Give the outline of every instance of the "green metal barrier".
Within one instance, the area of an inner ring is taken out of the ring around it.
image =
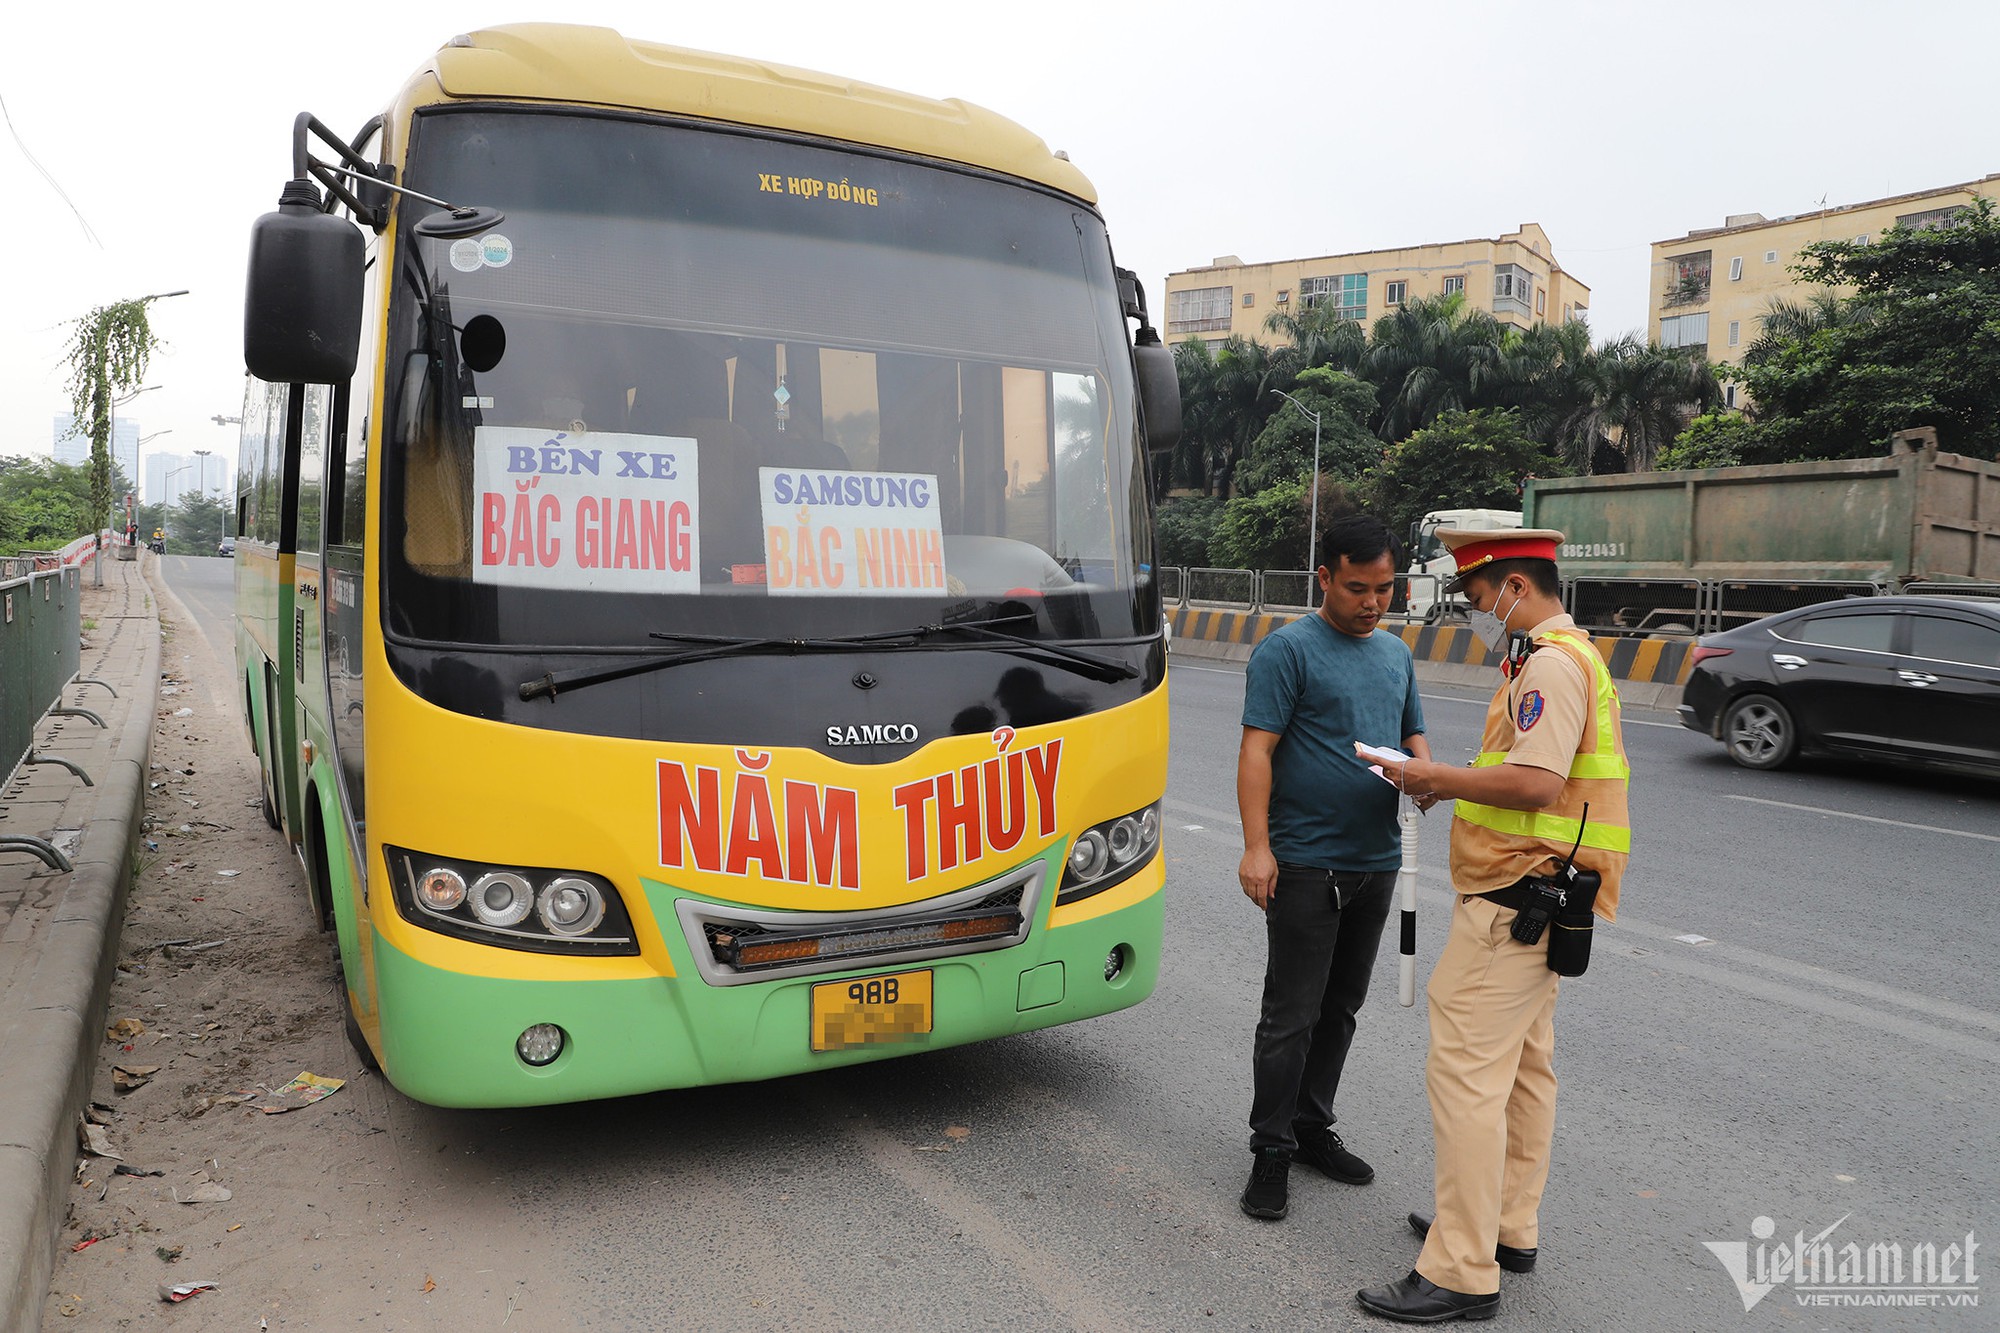
[[[37,569],[33,565],[53,562],[29,556],[8,558],[0,571],[0,769],[10,779],[32,747],[36,727],[49,709],[60,702],[62,690],[80,674],[80,605],[81,571],[78,567]]]

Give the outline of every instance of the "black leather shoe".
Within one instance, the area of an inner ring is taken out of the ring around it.
[[[1439,1287],[1413,1271],[1403,1279],[1385,1286],[1361,1290],[1357,1294],[1357,1303],[1372,1314],[1407,1323],[1434,1323],[1454,1319],[1484,1320],[1494,1318],[1499,1308],[1499,1293],[1473,1295],[1455,1292]]]
[[[1364,1185],[1372,1182],[1376,1173],[1369,1164],[1346,1148],[1340,1136],[1329,1126],[1294,1126],[1298,1146],[1293,1158],[1316,1168],[1331,1179],[1353,1185]]]
[[[1516,1273],[1528,1273],[1534,1269],[1538,1255],[1538,1248],[1523,1249],[1496,1244],[1495,1261],[1505,1270]],[[1409,1226],[1420,1237],[1426,1237],[1433,1224],[1433,1216],[1413,1212],[1408,1215]]]

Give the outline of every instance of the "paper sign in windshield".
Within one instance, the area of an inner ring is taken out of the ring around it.
[[[936,477],[921,474],[761,468],[759,472],[765,540],[767,589],[772,595],[935,595],[946,590],[941,519]]]
[[[474,582],[495,585],[597,591],[699,592],[697,447],[692,438],[594,432],[586,436],[537,428],[479,426],[475,432],[476,548]]]

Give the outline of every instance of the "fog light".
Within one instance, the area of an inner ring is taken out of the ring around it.
[[[1122,946],[1112,950],[1108,955],[1104,964],[1104,977],[1107,982],[1114,981],[1123,971],[1125,964],[1125,954]]]
[[[465,880],[458,872],[446,867],[436,867],[424,872],[417,886],[417,897],[423,906],[435,912],[449,912],[465,901],[467,890]]]
[[[536,1068],[548,1066],[561,1055],[567,1040],[563,1029],[553,1024],[537,1024],[526,1029],[517,1040],[516,1047],[517,1054],[524,1063]]]
[[[559,935],[582,935],[592,930],[602,921],[605,914],[603,899],[594,885],[576,876],[563,876],[553,880],[543,888],[537,900],[540,919],[549,930]]]
[[[1109,860],[1109,848],[1105,837],[1094,828],[1078,836],[1068,859],[1068,866],[1072,875],[1081,880],[1093,879],[1104,872]]]
[[[494,927],[511,927],[524,920],[534,906],[535,894],[531,885],[521,875],[500,870],[483,875],[473,885],[470,892],[470,903],[473,913],[483,924]]]

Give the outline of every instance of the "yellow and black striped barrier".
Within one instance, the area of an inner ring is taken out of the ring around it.
[[[1615,679],[1669,686],[1684,685],[1689,669],[1692,639],[1681,637],[1594,636],[1593,641]],[[1180,606],[1167,609],[1174,638],[1214,644],[1252,646],[1274,630],[1298,618],[1298,614]],[[1464,625],[1387,627],[1404,639],[1418,662],[1498,668],[1501,654],[1488,651]]]

